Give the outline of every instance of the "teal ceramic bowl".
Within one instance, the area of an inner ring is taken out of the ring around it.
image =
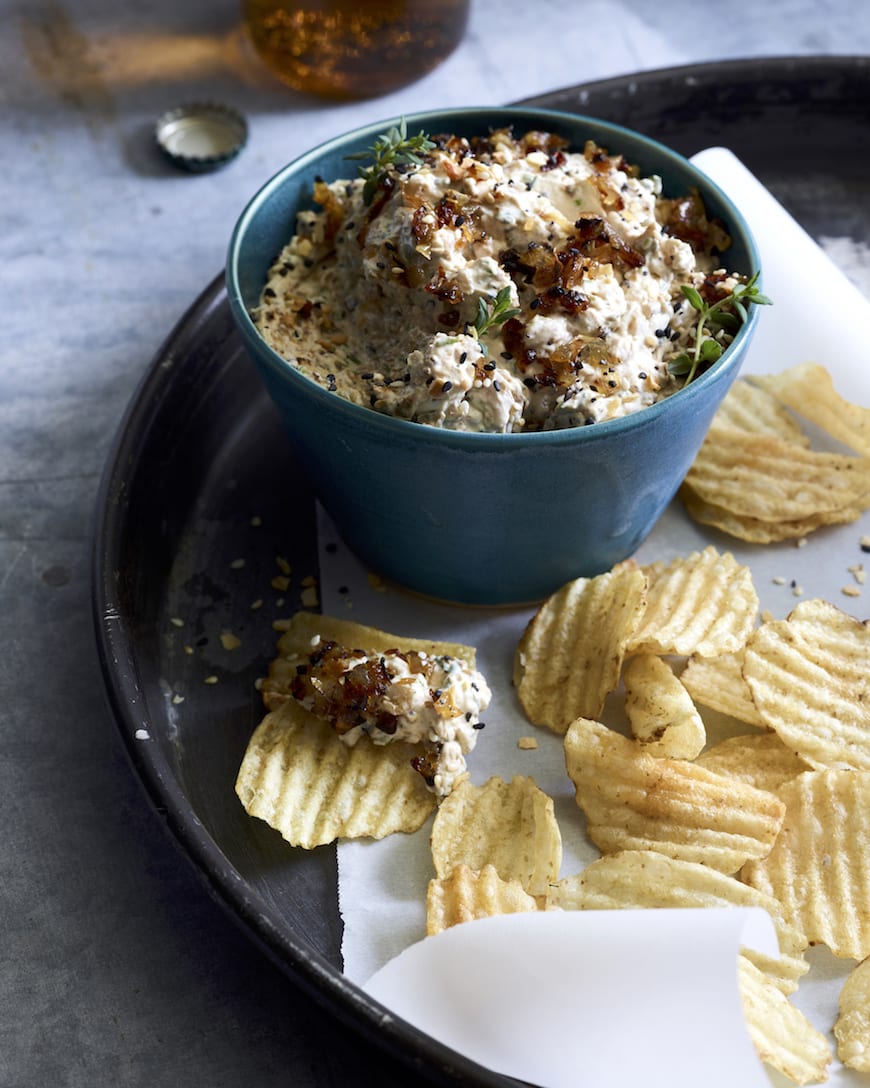
[[[232,314],[244,343],[282,417],[291,442],[317,494],[346,543],[373,572],[426,596],[463,604],[506,605],[535,602],[574,577],[594,575],[631,556],[648,535],[687,473],[715,412],[737,374],[757,321],[756,308],[718,362],[683,390],[630,416],[588,427],[546,432],[501,434],[461,433],[388,417],[340,398],[301,374],[265,344],[251,318],[271,264],[294,232],[297,210],[310,206],[314,180],[355,176],[355,164],[346,157],[366,150],[394,121],[376,123],[327,142],[288,164],[252,198],[234,229],[228,253],[227,288]],[[582,116],[525,108],[472,108],[416,114],[407,118],[408,131],[449,132],[472,137],[511,124],[518,133],[533,129],[557,132],[579,150],[589,138],[640,167],[643,174],[661,175],[665,195],[679,195],[697,186],[710,213],[723,219],[733,239],[726,258],[730,269],[752,275],[758,268],[757,251],[743,218],[724,193],[680,155],[630,130]]]

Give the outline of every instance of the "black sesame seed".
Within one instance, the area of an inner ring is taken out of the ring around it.
[[[481,730],[485,728],[485,723],[481,722],[474,722],[472,728],[475,730]]]
[[[468,353],[466,352],[462,352],[459,358],[459,364],[463,364],[467,361]]]
[[[484,370],[489,371],[494,371],[496,368],[496,363],[493,361],[489,361],[484,364]]]
[[[497,392],[501,392],[501,386],[498,380],[493,380],[492,384],[492,388]]]
[[[458,215],[453,223],[457,227],[461,227],[465,221],[465,217],[462,215]]]
[[[373,372],[368,371],[360,375],[362,380],[372,380],[374,376]]]
[[[297,665],[295,670],[298,675],[303,675],[307,674],[308,670],[308,666],[304,664],[299,664],[301,665]]]
[[[453,383],[448,380],[443,382],[442,389],[442,393],[446,393],[450,391],[453,387]]]
[[[504,351],[500,353],[503,360],[509,361],[513,359],[512,353],[508,351]]]

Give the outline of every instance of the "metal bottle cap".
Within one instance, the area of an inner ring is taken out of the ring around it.
[[[191,172],[206,172],[223,166],[233,159],[247,142],[248,127],[244,117],[236,111],[222,104],[197,102],[183,105],[168,111],[157,120],[155,127],[155,138],[162,152],[174,165]]]

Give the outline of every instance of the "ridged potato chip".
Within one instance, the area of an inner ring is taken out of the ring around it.
[[[782,824],[786,806],[773,795],[709,771],[690,761],[652,757],[638,744],[594,721],[578,718],[569,729],[564,740],[567,771],[575,786],[575,798],[587,817],[587,835],[604,854],[629,849],[653,849],[678,859],[703,863],[726,873],[735,873],[747,859],[764,857],[770,850]]]
[[[435,799],[409,762],[418,749],[401,742],[376,748],[365,736],[351,748],[343,743],[330,725],[313,716],[292,699],[266,715],[249,741],[234,788],[248,814],[266,821],[292,845],[309,849],[343,838],[382,838],[397,831],[412,832],[420,827],[435,808]]]
[[[461,864],[478,871],[491,864],[503,880],[519,882],[525,891],[532,895],[544,894],[549,884],[558,877],[562,854],[561,834],[555,818],[553,799],[539,789],[531,777],[516,776],[509,782],[494,776],[481,786],[476,786],[467,778],[463,779],[440,805],[431,831],[431,848],[436,874],[441,879],[447,878]]]
[[[625,689],[625,709],[633,735],[651,755],[693,760],[703,749],[707,739],[704,723],[689,694],[666,661],[654,655],[642,654],[628,660],[623,672],[623,681]]]
[[[763,380],[758,384],[753,384],[739,377],[733,384],[716,413],[715,418],[717,425],[724,425],[749,433],[774,435],[805,447],[809,446],[809,440],[798,422],[783,405],[777,397],[765,387]]]
[[[478,872],[465,865],[458,865],[447,878],[436,878],[430,881],[427,892],[427,935],[431,936],[454,925],[490,916],[539,910],[537,900],[526,892],[517,880],[504,881],[492,865],[488,865]]]
[[[809,967],[803,955],[808,943],[804,935],[789,922],[782,907],[776,899],[706,865],[674,859],[656,851],[642,850],[627,850],[608,855],[591,863],[578,875],[562,879],[550,889],[547,899],[548,906],[568,910],[586,910],[605,909],[761,907],[770,915],[776,931],[781,955],[777,958],[771,958],[748,948],[744,954],[769,974],[783,992],[792,993]]]
[[[713,746],[700,755],[696,762],[700,765],[719,774],[729,775],[757,788],[775,793],[786,782],[798,775],[811,769],[810,765],[783,743],[776,733],[759,733],[730,737]]]
[[[636,627],[644,608],[646,575],[628,565],[593,578],[579,578],[567,584],[546,600],[527,625],[515,653],[513,678],[523,710],[531,722],[563,735],[572,720],[579,716],[595,717],[600,714],[607,696],[617,687],[626,645]]]
[[[828,1077],[828,1067],[834,1058],[828,1041],[789,1000],[774,983],[742,954],[739,958],[738,974],[741,997],[750,1036],[760,1059],[799,1085],[825,1082]]]
[[[261,694],[268,709],[273,709],[289,698],[290,685],[296,674],[296,658],[309,655],[318,640],[335,642],[350,649],[359,649],[369,653],[384,652],[397,647],[404,652],[422,651],[434,656],[448,655],[463,659],[471,666],[475,666],[476,650],[472,647],[458,643],[411,638],[390,633],[338,617],[299,611],[282,624],[282,633],[278,642],[278,655],[270,664],[267,676],[261,686]]]
[[[860,1072],[870,1072],[870,959],[865,959],[853,969],[844,983],[840,993],[838,1015],[834,1028],[839,1059],[847,1066]]]
[[[793,922],[812,943],[823,943],[838,957],[864,959],[870,952],[870,867],[867,863],[870,840],[870,773],[843,770],[808,771],[785,783],[777,793],[788,809],[782,830],[767,858],[749,861],[741,872],[741,880],[779,899]]]
[[[771,522],[789,522],[851,507],[870,505],[870,458],[812,450],[774,435],[754,435],[714,422],[683,483],[701,500],[741,516]]]
[[[761,728],[767,728],[757,709],[743,675],[744,649],[711,657],[691,656],[680,676],[681,682],[695,703],[709,708],[743,723]]]
[[[676,558],[649,578],[646,609],[627,646],[629,653],[641,653],[712,656],[740,650],[757,621],[758,599],[749,568],[737,563],[730,553],[721,554],[711,545],[702,551]]]
[[[815,767],[837,766],[870,771],[870,628],[823,599],[802,600],[786,619],[763,623],[747,642],[743,672],[759,714],[769,728],[775,730],[783,742]]]
[[[798,412],[850,448],[866,456],[870,456],[870,410],[848,401],[836,392],[830,373],[821,364],[806,362],[779,373],[754,377],[753,382],[776,397],[779,401]]]
[[[780,519],[768,520],[740,515],[722,506],[701,499],[685,482],[679,490],[679,495],[692,519],[748,543],[763,544],[803,538],[824,526],[851,523],[858,519],[866,507],[863,502],[847,505],[806,517],[788,520]]]

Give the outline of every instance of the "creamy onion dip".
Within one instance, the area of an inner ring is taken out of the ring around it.
[[[365,734],[377,746],[399,741],[423,745],[423,752],[411,762],[438,797],[446,796],[466,769],[466,756],[474,748],[479,730],[483,728],[479,715],[489,705],[491,693],[484,676],[460,657],[394,649],[372,654],[317,638],[309,655],[298,659],[290,694],[314,715],[330,722],[343,742],[352,747]]]
[[[669,372],[668,361],[693,348],[698,314],[681,293],[684,285],[696,288],[706,303],[720,301],[745,279],[720,268],[721,253],[731,243],[721,224],[708,218],[697,191],[666,200],[658,177],[643,177],[621,157],[588,142],[582,151],[570,151],[561,136],[531,131],[519,138],[504,128],[482,138],[436,137],[419,162],[390,167],[365,197],[363,178],[315,183],[313,196],[320,210],[303,210],[297,217],[296,232],[272,267],[253,320],[269,345],[309,378],[348,400],[392,416],[454,430],[497,433],[570,428],[625,416],[677,392],[683,380]],[[496,297],[513,313],[481,331],[480,311],[492,314]],[[721,329],[716,335],[724,347],[731,335]]]

